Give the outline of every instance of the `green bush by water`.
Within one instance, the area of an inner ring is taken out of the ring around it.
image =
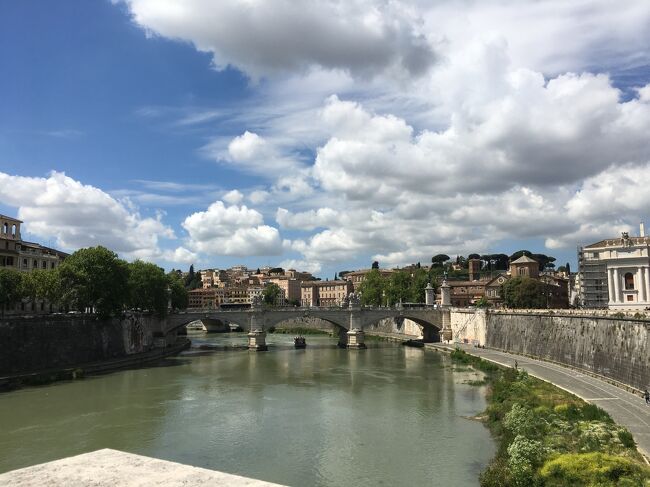
[[[498,439],[499,447],[496,457],[480,476],[481,487],[603,486],[650,486],[650,471],[637,451],[633,437],[626,429],[615,424],[609,414],[595,405],[586,403],[575,396],[548,383],[532,377],[524,371],[500,367],[457,349],[451,354],[454,361],[472,366],[485,372],[490,389],[485,417],[488,426]]]

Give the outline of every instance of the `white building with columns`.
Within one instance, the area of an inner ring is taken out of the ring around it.
[[[581,289],[581,302],[584,307],[591,308],[603,308],[627,310],[634,309],[644,310],[650,306],[650,237],[645,236],[643,224],[640,225],[640,237],[630,237],[627,233],[623,233],[621,238],[605,240],[580,248],[578,254]]]

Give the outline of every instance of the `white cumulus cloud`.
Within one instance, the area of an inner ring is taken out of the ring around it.
[[[235,205],[227,206],[221,201],[216,201],[204,211],[194,213],[186,218],[182,225],[189,234],[188,246],[195,251],[210,255],[252,256],[259,255],[279,255],[282,251],[282,243],[277,229],[264,224],[261,213],[244,205],[240,206]]]

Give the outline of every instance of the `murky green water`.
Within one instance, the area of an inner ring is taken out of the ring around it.
[[[484,389],[462,383],[478,376],[474,372],[454,371],[448,356],[386,342],[369,342],[369,349],[361,351],[340,350],[329,337],[307,336],[308,349],[294,351],[290,335],[269,335],[270,352],[222,351],[189,354],[165,361],[163,366],[117,372],[87,379],[19,390],[0,395],[0,472],[103,448],[112,448],[295,486],[330,485],[334,486],[419,485],[461,486],[478,484],[478,474],[494,454],[495,447],[485,426],[467,418],[485,409]],[[196,343],[226,344],[245,343],[245,335],[197,335],[192,335]]]

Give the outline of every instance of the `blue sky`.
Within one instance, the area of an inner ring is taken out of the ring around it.
[[[0,212],[24,219],[25,237],[68,250],[101,243],[128,259],[144,258],[169,268],[206,267],[281,265],[308,269],[329,278],[338,270],[366,267],[375,259],[384,267],[429,261],[434,253],[511,252],[525,247],[575,264],[575,246],[636,229],[650,214],[650,144],[650,8],[646,2],[534,2],[405,2],[317,0],[298,6],[287,0],[259,3],[252,9],[242,0],[64,1],[53,4],[28,0],[0,3]]]

